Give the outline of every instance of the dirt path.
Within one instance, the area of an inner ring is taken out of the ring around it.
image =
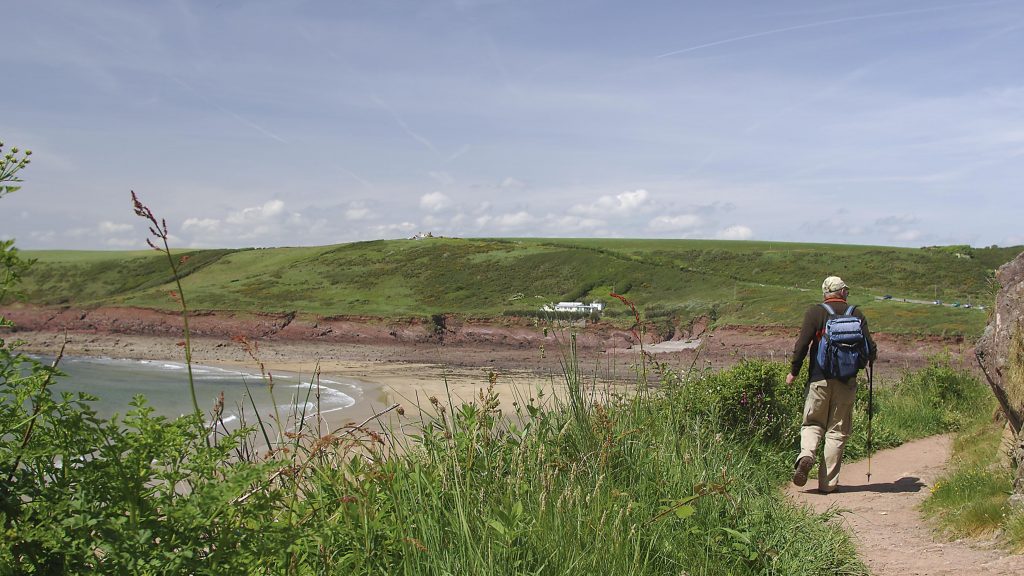
[[[817,479],[811,478],[803,489],[790,485],[788,491],[798,501],[806,503],[820,513],[832,507],[843,510],[843,521],[856,540],[861,557],[875,576],[958,575],[1008,576],[1024,574],[1024,555],[1007,556],[996,550],[984,549],[980,543],[960,540],[949,542],[934,534],[916,507],[928,496],[930,488],[941,473],[949,456],[951,441],[950,436],[935,436],[878,453],[872,459],[870,484],[866,479],[867,461],[844,464],[839,489],[830,495],[818,494],[814,489]]]

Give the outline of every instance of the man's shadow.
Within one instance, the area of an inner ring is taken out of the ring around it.
[[[875,483],[860,485],[840,485],[830,494],[845,493],[867,492],[882,493],[915,493],[920,491],[927,486],[920,478],[912,476],[906,476],[900,478],[893,482],[883,483]],[[817,490],[812,490],[809,492],[817,492]]]

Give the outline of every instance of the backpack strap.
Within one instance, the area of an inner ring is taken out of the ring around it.
[[[834,310],[833,309],[829,304],[823,302],[819,304],[828,312],[829,316],[834,316],[835,314]]]
[[[856,305],[852,305],[847,308],[847,309],[844,314],[845,315],[852,315],[856,307]]]

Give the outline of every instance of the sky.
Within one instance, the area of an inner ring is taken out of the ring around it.
[[[1024,1],[785,0],[602,1],[598,0],[35,0],[3,3],[0,51],[0,142],[34,151],[20,191],[0,199],[0,236],[25,249],[145,249],[148,226],[130,208],[131,190],[167,224],[175,247],[311,246],[430,233],[458,237],[597,237],[738,239],[902,246],[1024,244],[1020,189],[1024,169]]]

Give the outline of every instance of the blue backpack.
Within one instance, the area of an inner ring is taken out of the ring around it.
[[[843,314],[838,314],[826,303],[821,303],[829,315],[817,351],[816,361],[827,378],[845,380],[855,376],[858,370],[866,366],[870,356],[870,345],[865,335],[861,319],[853,315],[856,306],[850,305]]]

